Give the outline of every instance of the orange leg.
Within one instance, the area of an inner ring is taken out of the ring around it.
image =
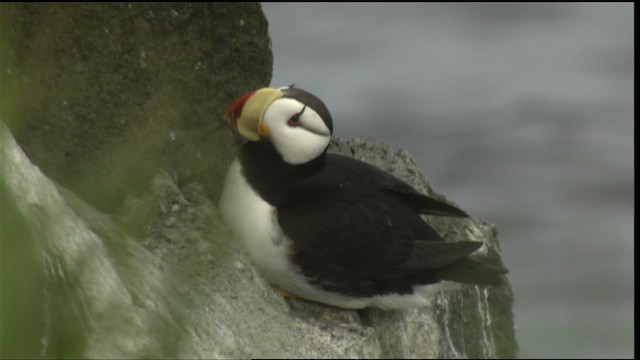
[[[297,296],[296,295],[286,291],[280,288],[274,288],[276,292],[277,292],[282,296],[286,298],[297,298]]]

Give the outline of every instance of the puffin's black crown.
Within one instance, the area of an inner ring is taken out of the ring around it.
[[[296,88],[292,86],[282,89],[281,90],[286,98],[291,98],[297,100],[311,108],[319,114],[330,131],[333,134],[333,127],[331,114],[325,104],[319,98],[312,94],[306,91],[299,88]]]

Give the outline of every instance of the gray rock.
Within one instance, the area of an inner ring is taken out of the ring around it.
[[[180,185],[199,180],[211,198],[218,198],[223,173],[233,155],[232,139],[222,117],[223,112],[232,101],[247,92],[269,84],[272,68],[272,55],[266,20],[258,3],[44,3],[1,3],[0,13],[2,57],[0,62],[3,90],[2,116],[29,157],[45,174],[103,211],[116,212],[127,195],[140,195],[159,167],[174,172]]]
[[[428,307],[403,311],[344,310],[300,300],[284,300],[260,277],[219,219],[216,209],[198,184],[179,188],[172,176],[160,171],[149,185],[154,194],[146,200],[154,210],[154,219],[145,238],[134,238],[123,231],[110,215],[104,214],[49,179],[25,156],[6,128],[1,126],[1,180],[3,210],[9,208],[10,214],[3,213],[2,257],[20,244],[28,244],[33,260],[3,268],[2,291],[6,295],[6,284],[21,284],[22,274],[41,274],[39,285],[16,291],[23,296],[17,314],[2,323],[4,335],[19,327],[40,328],[32,348],[18,348],[15,343],[3,348],[3,357],[12,355],[57,357],[70,356],[100,358],[163,357],[196,358],[279,357],[510,357],[515,354],[511,308],[512,297],[510,288],[483,288],[468,286],[461,290],[438,294]],[[415,184],[427,184],[415,167],[400,165],[414,163],[404,152],[394,152],[385,146],[355,141],[337,141],[338,148],[351,150],[358,157],[363,149],[372,163],[387,164],[402,173],[418,175],[404,179]],[[473,237],[487,242],[489,251],[497,250],[494,227],[477,219],[435,224],[452,240]],[[41,318],[28,318],[31,313],[41,314]],[[3,320],[7,310],[3,301]]]

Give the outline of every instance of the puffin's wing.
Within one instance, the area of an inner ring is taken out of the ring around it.
[[[443,280],[465,281],[470,283],[474,282],[473,265],[493,281],[497,273],[466,257],[483,245],[478,242],[446,242],[418,215],[428,208],[430,213],[464,213],[447,204],[420,195],[406,183],[372,166],[347,157],[334,155],[328,156],[323,170],[311,177],[292,186],[278,204],[278,221],[284,232],[291,239],[293,260],[309,280],[329,290],[351,295],[370,296],[389,292],[410,293],[413,285],[434,283]]]
[[[414,221],[419,220],[421,225],[426,223],[400,202],[394,202],[372,194],[332,192],[320,191],[314,193],[319,196],[314,199],[300,196],[297,202],[290,201],[286,206],[278,206],[278,221],[286,235],[290,237],[299,253],[312,252],[312,255],[353,271],[360,273],[359,267],[386,267],[402,263],[409,259],[410,248],[416,232],[421,232],[421,228],[414,228]]]
[[[374,196],[360,198],[349,196],[338,199],[325,196],[312,203],[302,203],[278,209],[278,220],[284,232],[292,242],[293,261],[310,281],[330,291],[359,296],[370,296],[392,292],[397,293],[411,293],[414,285],[425,285],[447,280],[471,284],[499,285],[506,270],[497,260],[492,263],[484,260],[475,260],[467,256],[482,246],[481,242],[464,241],[460,242],[426,241],[415,238],[412,222],[407,220],[411,210],[403,204],[391,206],[388,201]]]
[[[406,270],[419,269],[431,269],[443,267],[463,258],[477,250],[483,245],[483,243],[474,241],[444,242],[426,241],[413,241],[413,249],[410,257],[401,267]]]
[[[461,217],[468,217],[467,213],[445,202],[414,192],[399,191],[389,188],[384,190],[405,202],[419,213],[421,214],[430,215],[454,216]]]
[[[435,279],[455,281],[468,284],[485,285],[500,285],[503,281],[501,276],[508,272],[498,257],[490,257],[486,256],[480,259],[467,257],[482,246],[481,242],[468,241],[450,242],[414,241],[410,259],[399,267],[398,269],[414,282],[418,283],[425,282],[421,279],[431,280]]]
[[[399,292],[411,292],[411,285],[407,282],[398,282],[393,279],[396,267],[410,259],[412,249],[413,235],[412,222],[406,219],[411,216],[411,210],[400,202],[390,203],[383,198],[362,194],[325,192],[319,191],[320,197],[313,199],[299,197],[299,202],[290,201],[286,206],[278,206],[278,221],[285,235],[291,240],[292,246],[291,252],[293,261],[310,281],[329,290],[351,295],[369,296],[377,294],[382,282],[388,283],[388,291]]]

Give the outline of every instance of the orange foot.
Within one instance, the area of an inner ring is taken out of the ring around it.
[[[276,292],[277,292],[282,296],[286,298],[296,298],[298,297],[294,294],[288,292],[280,288],[274,288]]]

